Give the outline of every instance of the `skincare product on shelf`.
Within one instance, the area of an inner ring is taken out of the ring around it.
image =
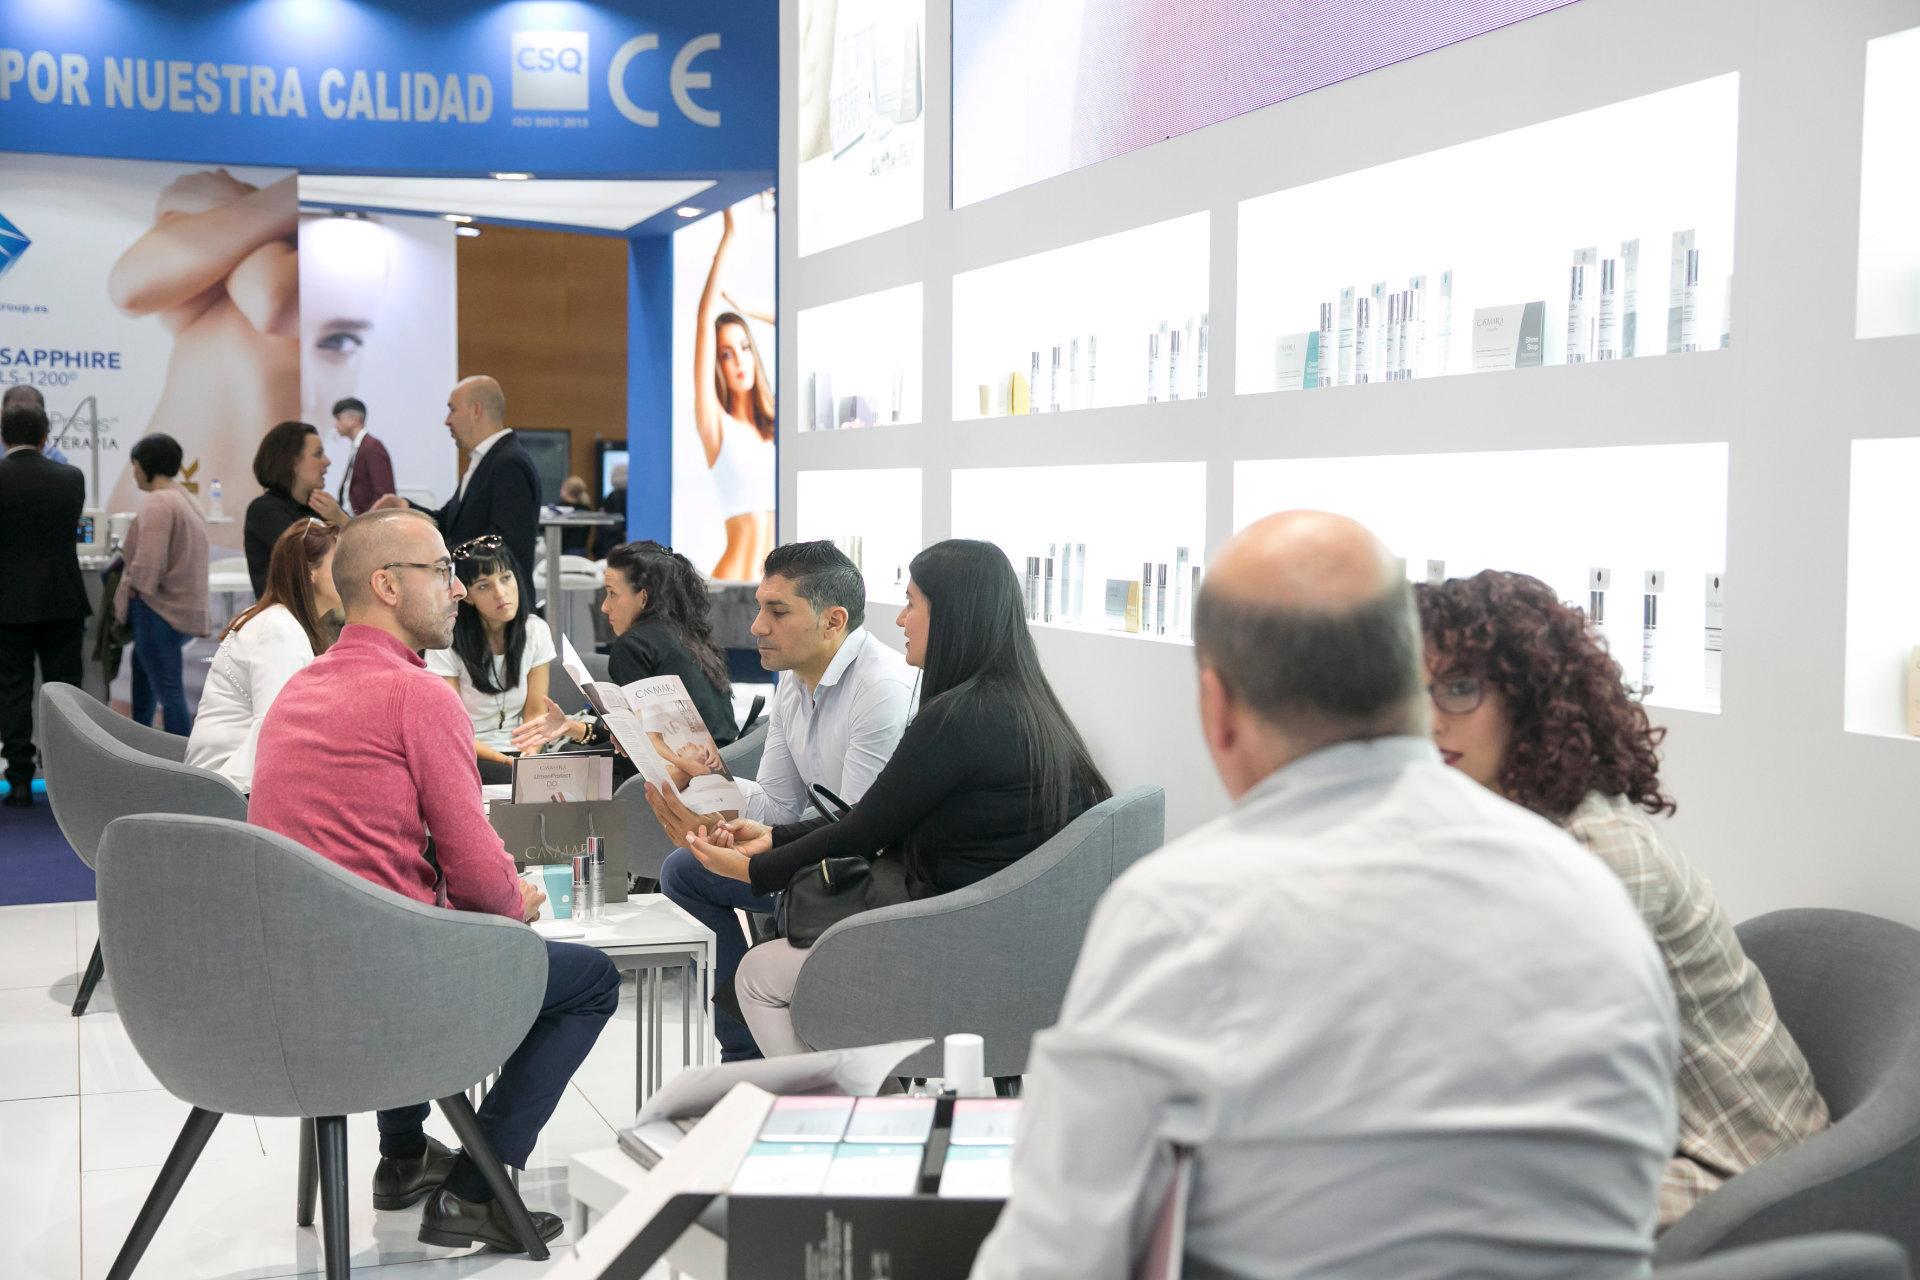
[[[1191,636],[1193,629],[1193,616],[1201,586],[1203,569],[1200,565],[1196,564],[1191,567],[1191,578],[1186,610],[1186,634]]]
[[[1368,371],[1369,381],[1380,381],[1385,379],[1383,360],[1385,344],[1384,336],[1380,331],[1380,327],[1389,323],[1386,281],[1379,281],[1370,286],[1369,299],[1370,305],[1369,312],[1375,331],[1371,344],[1371,359]]]
[[[1722,662],[1724,635],[1724,574],[1710,571],[1705,577],[1705,668],[1704,691],[1708,703],[1716,709],[1720,706]]]
[[[1637,354],[1638,320],[1638,289],[1640,241],[1635,237],[1622,243],[1620,252],[1621,290],[1621,337],[1620,348],[1621,358],[1631,358]]]
[[[1427,559],[1426,564],[1426,581],[1429,586],[1441,586],[1447,581],[1446,562],[1442,559]]]
[[[833,394],[832,374],[825,372],[815,372],[810,377],[811,404],[810,425],[813,430],[827,430],[836,427],[835,411],[836,401]]]
[[[1089,407],[1098,405],[1096,374],[1096,362],[1097,340],[1096,335],[1089,334],[1086,340],[1086,402]]]
[[[1906,726],[1908,734],[1920,736],[1920,646],[1915,646],[1910,652],[1906,668]]]
[[[1105,596],[1104,607],[1107,630],[1130,631],[1129,618],[1131,606],[1131,592],[1138,586],[1130,580],[1107,579],[1105,583]]]
[[[1331,387],[1337,382],[1338,364],[1335,357],[1336,343],[1334,330],[1335,303],[1321,303],[1319,310],[1318,353],[1319,378],[1317,387]]]
[[[1149,403],[1156,402],[1160,399],[1160,349],[1161,338],[1158,332],[1148,334],[1148,362],[1147,399]]]
[[[1049,411],[1056,413],[1062,410],[1061,393],[1063,389],[1062,380],[1062,349],[1058,343],[1051,347],[1051,368],[1049,386]]]
[[[1450,372],[1450,355],[1453,300],[1452,296],[1453,272],[1449,269],[1441,272],[1440,276],[1436,338],[1435,366],[1439,374],[1445,375]]]
[[[1350,286],[1341,288],[1339,302],[1339,321],[1337,379],[1339,384],[1346,385],[1354,382],[1355,317],[1355,289]]]
[[[1202,312],[1199,322],[1195,352],[1195,398],[1205,398],[1208,392],[1208,362],[1210,313]]]
[[[1598,331],[1597,336],[1597,360],[1607,361],[1619,358],[1619,322],[1617,288],[1618,259],[1609,257],[1600,262]]]
[[[1182,329],[1174,328],[1168,333],[1167,386],[1167,399],[1176,400],[1181,399],[1182,347]]]
[[[1041,620],[1050,623],[1054,621],[1055,607],[1055,563],[1057,555],[1057,546],[1049,543],[1048,552],[1044,559]]]
[[[1189,562],[1190,554],[1188,547],[1177,547],[1175,555],[1173,574],[1174,608],[1174,635],[1185,636],[1190,634],[1190,615],[1192,604],[1192,597],[1188,589]]]
[[[1038,349],[1031,352],[1028,392],[1027,412],[1040,413],[1043,400],[1042,391],[1042,354]]]
[[[1544,353],[1545,302],[1536,302],[1475,309],[1474,317],[1473,344],[1473,369],[1477,372],[1540,367]]]
[[[1383,337],[1383,381],[1399,380],[1400,372],[1399,364],[1400,336],[1404,326],[1400,308],[1401,294],[1397,292],[1388,296]]]
[[[1424,362],[1426,342],[1426,276],[1422,274],[1410,278],[1409,319],[1408,331],[1410,343],[1403,355],[1403,364],[1408,378],[1422,377],[1426,373]]]
[[[1030,385],[1024,376],[1016,372],[1009,375],[1009,391],[1007,409],[1008,415],[1021,416],[1030,412]]]
[[[1589,625],[1596,629],[1604,630],[1606,623],[1606,595],[1610,587],[1611,577],[1610,569],[1602,567],[1592,567],[1588,571],[1589,602],[1587,612]]]
[[[1164,561],[1156,564],[1156,579],[1154,596],[1155,602],[1155,634],[1165,636],[1167,627],[1168,566]]]
[[[901,420],[904,402],[905,382],[905,375],[903,371],[896,371],[893,376],[891,384],[890,414],[889,421],[897,423]]]
[[[1139,632],[1151,632],[1154,612],[1154,587],[1153,562],[1143,562],[1140,584],[1140,597]]]
[[[979,415],[984,418],[990,416],[993,398],[993,389],[987,384],[978,384],[978,397]]]
[[[1084,590],[1086,578],[1086,543],[1074,543],[1073,548],[1073,614],[1075,622],[1084,623]]]
[[[1593,322],[1589,301],[1591,274],[1597,259],[1597,246],[1576,250],[1570,274],[1565,364],[1590,362],[1593,354]]]
[[[1040,556],[1028,556],[1027,561],[1027,570],[1024,584],[1027,613],[1030,621],[1039,621],[1040,598]]]
[[[1698,327],[1698,307],[1700,258],[1698,249],[1688,249],[1685,260],[1685,274],[1682,294],[1680,348],[1684,354],[1700,350]]]
[[[1077,621],[1074,615],[1072,603],[1073,595],[1073,543],[1063,541],[1059,545],[1059,570],[1058,615],[1061,622],[1070,623]]]
[[[1398,326],[1398,372],[1400,381],[1416,377],[1417,366],[1413,347],[1415,293],[1411,289],[1400,291],[1398,306],[1399,315]]]
[[[1311,357],[1317,354],[1317,333],[1310,332],[1281,336],[1275,344],[1275,374],[1274,389],[1280,391],[1297,390],[1305,387]]]
[[[1073,337],[1069,344],[1069,377],[1070,383],[1069,406],[1077,410],[1085,407],[1085,397],[1083,375],[1081,360],[1081,338]]]
[[[1141,629],[1144,604],[1141,592],[1141,584],[1137,581],[1129,581],[1126,585],[1125,631],[1130,634],[1138,633]]]
[[[1353,382],[1357,384],[1369,382],[1372,337],[1370,320],[1371,302],[1369,298],[1361,297],[1356,300],[1353,348]]]
[[[1671,242],[1666,349],[1668,354],[1679,354],[1682,349],[1682,313],[1684,305],[1688,256],[1695,248],[1695,230],[1674,231]]]
[[[1655,687],[1655,649],[1659,595],[1664,589],[1664,570],[1647,570],[1644,577],[1643,610],[1642,660],[1640,694],[1643,699],[1652,693]]]

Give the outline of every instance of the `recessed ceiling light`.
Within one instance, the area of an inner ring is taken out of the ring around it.
[[[683,218],[694,218],[702,215],[703,210],[689,206],[682,206],[677,209],[676,213]]]
[[[441,216],[446,220],[458,224],[468,224],[473,221],[472,217],[465,215],[448,213]]]
[[[463,237],[478,237],[481,233],[480,228],[469,226],[461,226],[456,228],[456,235]]]
[[[491,172],[490,176],[494,179],[505,181],[524,181],[532,179],[534,175],[528,172]]]

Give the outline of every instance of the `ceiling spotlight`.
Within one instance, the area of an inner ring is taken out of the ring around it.
[[[676,211],[679,217],[691,219],[702,215],[704,210],[689,206],[681,206]]]
[[[525,181],[530,180],[535,176],[528,172],[491,172],[490,175],[493,179],[505,181]]]
[[[456,235],[463,237],[478,237],[481,233],[480,228],[469,226],[460,226],[456,228]]]
[[[450,222],[464,225],[472,222],[473,218],[467,215],[449,213],[441,215],[444,219]]]

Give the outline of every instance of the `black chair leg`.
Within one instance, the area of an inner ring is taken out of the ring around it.
[[[101,947],[97,941],[80,984],[71,1010],[72,1016],[78,1017],[84,1014],[96,987],[105,970]]]
[[[318,1179],[316,1150],[315,1121],[307,1116],[299,1119],[300,1136],[296,1222],[299,1227],[313,1226]]]
[[[994,1085],[997,1097],[1004,1098],[1017,1098],[1021,1097],[1022,1077],[1017,1076],[994,1076]]]
[[[463,1154],[479,1168],[496,1200],[501,1202],[509,1223],[532,1261],[545,1261],[550,1256],[545,1243],[540,1237],[517,1189],[494,1152],[465,1094],[453,1094],[438,1100],[441,1109],[461,1141]]]
[[[193,1108],[108,1274],[108,1280],[129,1280],[189,1173],[202,1152],[220,1118],[220,1113]]]
[[[347,1180],[347,1132],[345,1116],[318,1117],[313,1121],[320,1187],[324,1263],[327,1280],[349,1280],[351,1269]]]

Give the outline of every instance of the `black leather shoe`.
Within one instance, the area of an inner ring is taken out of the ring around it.
[[[405,1158],[381,1157],[376,1167],[373,1182],[373,1202],[376,1209],[389,1210],[411,1207],[443,1183],[459,1153],[429,1136],[423,1154]]]
[[[10,788],[4,799],[5,806],[10,807],[30,808],[34,805],[33,795],[30,784],[25,786],[15,785]]]
[[[419,1242],[457,1249],[481,1242],[502,1253],[520,1254],[526,1251],[510,1226],[503,1206],[498,1199],[480,1205],[462,1199],[443,1187],[433,1192],[426,1204],[417,1238]],[[559,1216],[544,1212],[530,1212],[534,1227],[542,1242],[550,1242],[562,1232],[563,1224]]]

